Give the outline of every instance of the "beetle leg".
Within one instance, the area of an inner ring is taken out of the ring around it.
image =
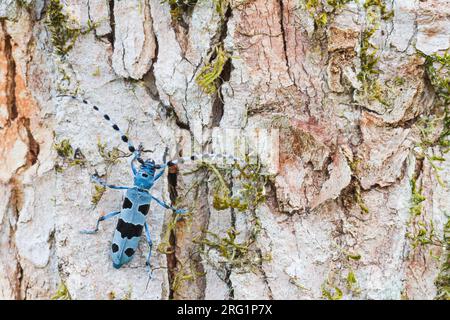
[[[158,204],[167,209],[171,209],[175,211],[176,214],[182,214],[187,213],[187,210],[181,209],[177,209],[171,206],[160,200],[152,195],[151,194],[152,199],[154,199]]]
[[[119,211],[114,211],[116,212],[112,212],[105,215],[101,215],[99,219],[97,221],[96,228],[92,230],[81,230],[80,233],[85,234],[94,234],[98,232],[99,225],[101,221],[107,220],[115,216],[121,212]]]
[[[154,177],[154,182],[155,182],[163,175],[165,170],[164,169],[160,169],[162,170]]]
[[[107,184],[107,183],[102,180],[97,176],[96,175],[92,175],[91,178],[93,181],[105,187],[118,190],[130,189],[130,187],[120,186],[116,186]]]
[[[149,247],[149,253],[147,257],[146,264],[146,265],[148,269],[150,279],[152,274],[150,260],[152,252],[153,243],[152,242],[148,224],[146,221],[144,225],[145,229],[146,239],[148,243]]]

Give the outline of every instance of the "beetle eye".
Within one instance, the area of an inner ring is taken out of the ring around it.
[[[145,173],[143,173],[142,176],[146,178],[147,177],[149,176]]]

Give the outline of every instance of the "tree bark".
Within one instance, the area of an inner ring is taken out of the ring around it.
[[[448,298],[448,226],[450,168],[447,142],[450,66],[450,4],[449,0],[349,1],[281,0],[217,0],[181,1],[139,0],[125,1],[103,0],[0,0],[0,299],[39,299],[58,298],[91,299],[418,299]],[[94,103],[114,119],[136,145],[140,142],[156,162],[211,149],[214,133],[263,131],[278,133],[279,143],[270,145],[279,162],[264,165],[262,172],[243,179],[223,166],[180,164],[177,173],[167,173],[151,193],[166,202],[190,209],[188,216],[179,217],[153,203],[148,219],[153,242],[153,277],[149,281],[144,262],[149,249],[143,238],[132,263],[114,270],[109,255],[115,220],[104,221],[97,235],[80,235],[79,229],[93,227],[100,213],[116,211],[122,203],[119,191],[96,189],[89,176],[96,173],[113,185],[131,185],[130,154],[115,131],[90,108],[71,99],[57,98],[62,94],[75,95]],[[263,197],[256,199],[258,189],[250,189],[251,203],[244,209],[217,206],[220,195],[220,177],[234,195],[243,190],[250,181],[261,188]]]

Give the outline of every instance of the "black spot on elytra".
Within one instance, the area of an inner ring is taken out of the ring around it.
[[[128,146],[130,147],[128,148],[130,152],[134,152],[135,150],[136,149],[132,146]]]
[[[124,135],[123,134],[121,138],[123,142],[128,142],[128,137]]]
[[[114,130],[119,131],[119,128],[115,123],[112,127]]]
[[[125,254],[129,257],[131,257],[135,252],[135,250],[131,248],[129,248],[125,250]]]
[[[128,209],[132,208],[132,202],[126,197],[123,203],[123,207],[121,208],[125,209]]]
[[[87,100],[83,100],[82,99],[83,103],[88,104]]]
[[[100,109],[96,106],[93,106],[93,109],[97,111]]]
[[[195,160],[195,156],[191,156],[190,158],[191,160]]]
[[[142,234],[143,226],[144,225],[135,225],[131,223],[125,222],[124,220],[120,219],[119,220],[117,226],[117,230],[121,235],[122,238],[126,238],[130,239],[134,237],[138,237]]]
[[[104,118],[109,121],[110,119],[110,117],[106,114],[104,114]]]
[[[143,215],[147,215],[149,210],[149,204],[144,204],[146,205],[141,205],[138,207],[138,211],[142,213]]]
[[[119,249],[118,245],[114,243],[112,245],[112,252],[114,253],[118,251]]]

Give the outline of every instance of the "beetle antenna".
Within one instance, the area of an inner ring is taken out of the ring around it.
[[[198,161],[213,160],[213,161],[219,158],[223,159],[227,161],[231,161],[235,163],[237,163],[241,165],[245,165],[247,163],[241,159],[237,158],[232,155],[228,154],[226,154],[204,153],[206,154],[195,154],[189,157],[181,157],[177,159],[166,162],[165,164],[160,167],[162,168],[167,166],[169,167],[173,167],[173,166],[191,161]]]
[[[128,150],[133,153],[134,153],[137,160],[142,163],[139,155],[140,153],[134,146],[133,144],[128,137],[111,118],[108,114],[102,112],[98,106],[94,104],[93,104],[86,100],[75,96],[67,95],[59,95],[56,97],[61,98],[70,98],[82,103],[90,107],[94,110],[100,113],[104,119],[105,120],[110,124],[112,128],[120,134],[121,140],[122,142],[127,143],[128,147]]]

